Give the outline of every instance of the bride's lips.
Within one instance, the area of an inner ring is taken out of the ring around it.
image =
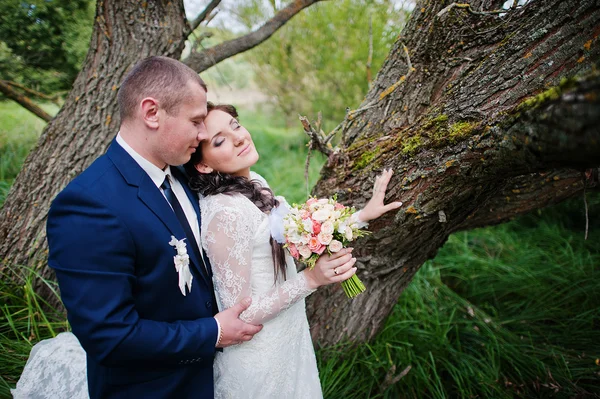
[[[238,157],[239,156],[245,153],[249,149],[250,145],[249,143],[247,146],[238,153]]]

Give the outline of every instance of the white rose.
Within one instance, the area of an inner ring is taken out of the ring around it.
[[[341,242],[337,240],[332,240],[329,244],[328,248],[330,252],[335,253],[339,251],[343,248],[343,246]]]
[[[345,222],[340,222],[338,226],[338,230],[337,231],[341,234],[345,234],[346,229],[347,225]]]
[[[329,199],[323,198],[324,199],[319,199],[317,202],[322,205],[329,204]]]
[[[323,209],[325,209],[331,212],[332,212],[336,209],[334,209],[334,205],[330,204],[325,204],[323,207]]]
[[[311,237],[311,235],[309,234],[303,234],[300,239],[300,243],[307,245]]]
[[[302,222],[303,227],[306,232],[313,233],[313,228],[312,221],[309,217],[308,219],[304,219]]]
[[[334,230],[334,226],[332,222],[330,221],[325,221],[321,226],[321,233],[329,234],[333,234]]]
[[[327,220],[331,215],[331,211],[330,211],[326,209],[319,209],[312,214],[312,218],[317,221],[322,222]]]
[[[353,231],[351,227],[347,226],[346,225],[345,231],[344,233],[347,240],[350,241],[352,240],[353,236]]]
[[[317,238],[321,244],[326,245],[328,245],[333,239],[333,235],[324,233],[322,231],[318,234]]]

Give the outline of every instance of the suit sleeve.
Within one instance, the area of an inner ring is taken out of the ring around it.
[[[163,364],[187,364],[213,358],[217,333],[216,320],[212,317],[186,321],[164,322],[141,318],[136,310],[134,293],[135,279],[135,261],[137,248],[127,227],[109,208],[75,184],[71,184],[54,200],[48,216],[47,229],[49,248],[49,264],[55,271],[72,330],[90,357],[104,366],[124,366],[142,361]]]

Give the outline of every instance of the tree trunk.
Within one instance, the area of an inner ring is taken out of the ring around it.
[[[388,57],[359,110],[351,111],[342,126],[342,146],[331,154],[314,192],[318,195],[338,194],[340,201],[360,207],[370,195],[373,178],[384,166],[395,170],[387,198],[405,202],[400,211],[370,223],[373,235],[355,244],[360,276],[369,290],[350,302],[337,285],[322,289],[310,296],[307,307],[315,340],[327,346],[343,339],[364,340],[375,335],[400,295],[424,261],[432,257],[453,231],[501,222],[517,214],[553,203],[580,192],[584,183],[580,170],[600,166],[600,109],[598,105],[599,77],[592,66],[599,61],[600,9],[594,0],[566,2],[537,0],[502,14],[486,13],[503,1],[474,1],[468,9],[463,6],[446,7],[451,2],[421,1]],[[92,48],[65,106],[44,131],[36,149],[31,152],[0,213],[0,256],[5,266],[22,276],[25,269],[7,265],[27,265],[43,269],[43,276],[52,276],[45,265],[46,248],[44,222],[51,198],[105,149],[119,127],[115,90],[128,69],[144,56],[161,54],[179,58],[188,29],[181,2],[148,2],[143,10],[133,1],[99,2]]]
[[[46,264],[47,244],[45,232],[45,222],[51,201],[66,184],[105,151],[120,126],[116,93],[120,83],[130,68],[143,57],[159,54],[176,58],[180,57],[187,34],[187,22],[184,16],[183,1],[151,1],[140,7],[138,1],[98,1],[95,24],[88,54],[83,66],[64,105],[55,118],[46,126],[36,146],[28,156],[19,175],[9,193],[0,214],[0,257],[2,264],[0,271],[6,276],[17,279],[28,273],[24,265],[39,271],[43,277],[53,279],[53,272]],[[48,294],[51,304],[57,305],[55,297]]]
[[[364,102],[358,110],[349,112],[342,134],[345,139],[340,148],[330,156],[314,191],[319,197],[336,193],[342,202],[360,207],[370,195],[374,176],[384,168],[393,168],[395,173],[388,190],[388,199],[405,202],[400,211],[371,223],[373,235],[354,244],[360,276],[368,290],[350,302],[338,285],[321,289],[309,297],[307,309],[311,322],[313,339],[326,346],[344,339],[363,340],[371,338],[381,327],[404,289],[424,262],[433,257],[452,232],[501,222],[521,213],[557,202],[582,191],[584,181],[581,170],[600,166],[600,78],[593,65],[599,61],[600,12],[598,2],[589,0],[567,2],[538,0],[502,14],[476,14],[456,6],[437,16],[450,2],[424,1],[417,5],[411,19],[389,55]],[[471,11],[491,11],[495,5],[490,0],[471,4]]]

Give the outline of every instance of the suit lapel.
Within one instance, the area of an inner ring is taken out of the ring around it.
[[[129,185],[138,187],[138,198],[149,208],[177,239],[187,238],[188,245],[193,245],[197,248],[195,237],[187,237],[184,230],[168,202],[149,176],[125,150],[117,143],[114,140],[106,153],[111,159]],[[193,250],[188,253],[192,264],[206,285],[210,288],[212,287],[211,278],[206,274],[199,258],[198,251]]]

